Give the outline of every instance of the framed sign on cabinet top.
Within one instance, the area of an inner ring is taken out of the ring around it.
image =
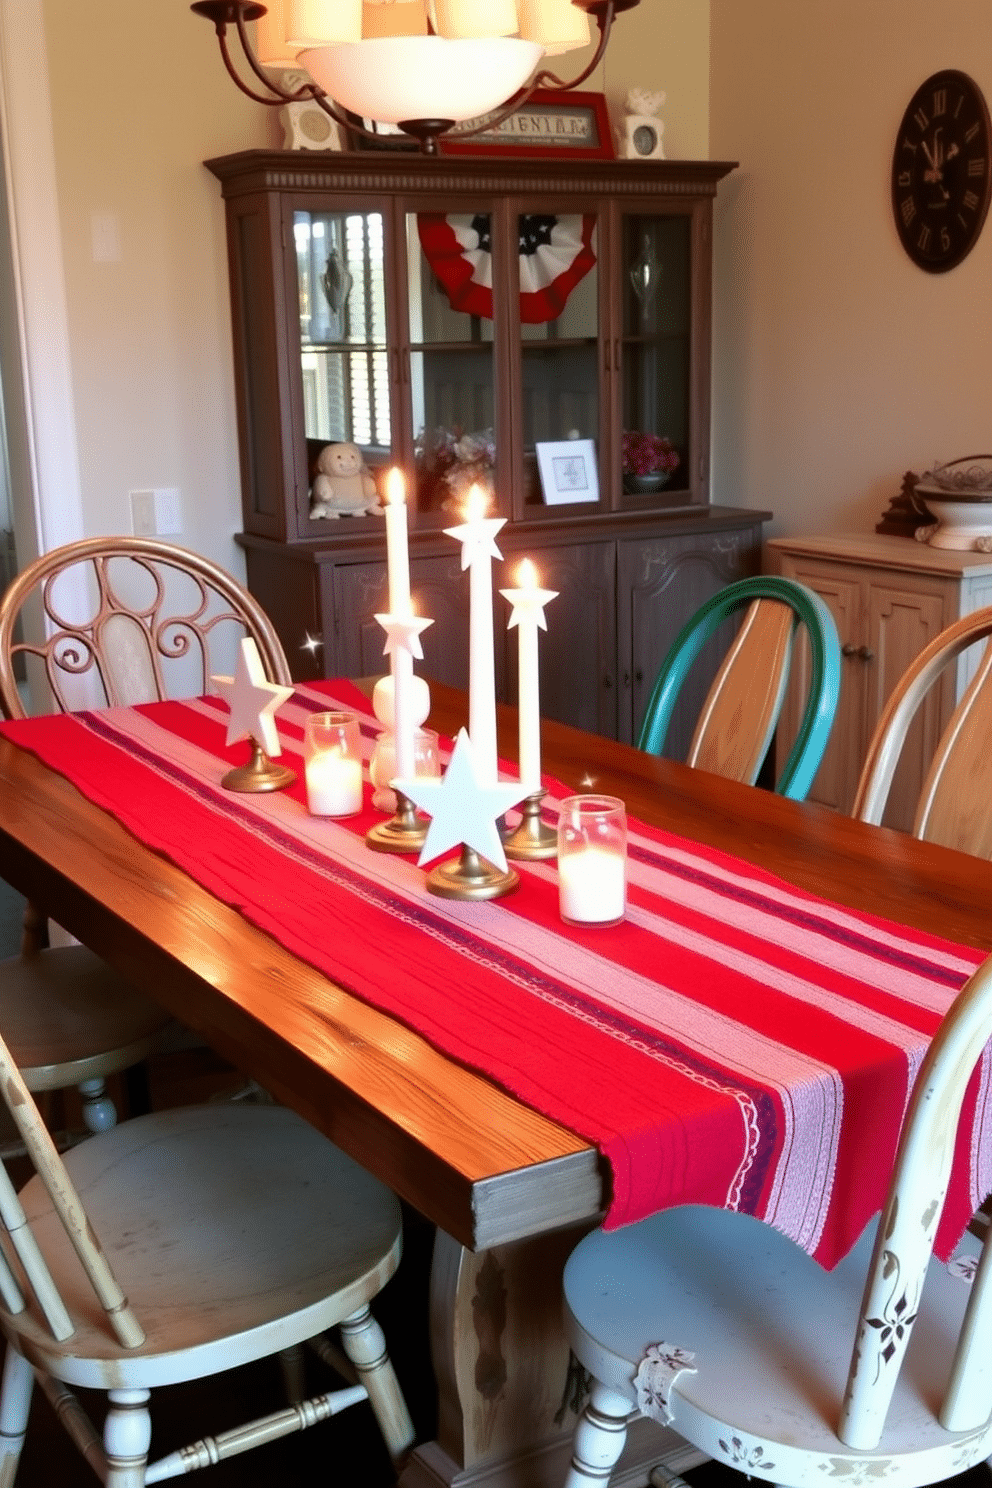
[[[447,155],[461,154],[569,159],[615,159],[605,98],[603,94],[581,90],[565,91],[535,89],[528,100],[514,113],[469,138],[442,135],[438,140],[441,153]],[[484,124],[485,120],[470,121],[470,127]]]

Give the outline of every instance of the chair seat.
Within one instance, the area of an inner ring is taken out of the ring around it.
[[[70,1385],[97,1388],[153,1388],[245,1363],[299,1343],[336,1324],[373,1298],[396,1269],[401,1251],[401,1210],[393,1194],[295,1114],[281,1107],[234,1107],[221,1105],[188,1108],[136,1118],[82,1143],[63,1158],[104,1252],[147,1336],[143,1345],[128,1350],[111,1339],[101,1310],[39,1178],[33,1178],[20,1193],[21,1201],[70,1314],[83,1320],[69,1343],[55,1344],[38,1311],[1,1315],[4,1327],[28,1358]]]
[[[686,1206],[611,1233],[595,1232],[579,1244],[567,1263],[564,1280],[568,1337],[579,1362],[608,1387],[636,1401],[632,1379],[649,1345],[661,1343],[693,1353],[692,1369],[677,1375],[669,1402],[674,1430],[708,1455],[763,1481],[800,1486],[831,1479],[861,1484],[879,1477],[887,1484],[916,1485],[939,1481],[987,1457],[992,1446],[992,1424],[970,1433],[948,1433],[936,1420],[970,1287],[958,1272],[968,1271],[981,1246],[969,1235],[962,1240],[951,1268],[933,1262],[881,1441],[876,1449],[862,1454],[843,1445],[836,1432],[874,1237],[874,1223],[836,1270],[827,1273],[791,1242],[758,1220],[713,1209]],[[901,1292],[897,1266],[893,1269],[893,1307]]]
[[[34,955],[13,957],[0,964],[0,1021],[7,1043],[31,1091],[53,1089],[113,1073],[140,1061],[151,1050],[156,1036],[172,1021],[161,1006],[143,997],[133,986],[110,970],[107,964],[81,945],[46,949]]]

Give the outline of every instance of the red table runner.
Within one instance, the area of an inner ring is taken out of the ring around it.
[[[446,900],[428,894],[416,859],[372,852],[363,835],[382,816],[370,808],[347,822],[311,817],[306,810],[300,750],[308,712],[343,705],[360,714],[367,761],[378,729],[367,698],[346,681],[301,686],[277,717],[286,762],[300,770],[296,787],[271,795],[232,794],[218,783],[228,767],[245,759],[246,745],[225,748],[227,708],[217,697],[16,721],[0,728],[213,893],[346,990],[405,1022],[437,1046],[601,1148],[612,1170],[611,1228],[676,1203],[702,1202],[752,1213],[782,1230],[828,1267],[841,1258],[880,1207],[911,1082],[939,1020],[981,957],[979,952],[817,899],[743,861],[634,821],[629,822],[629,913],[621,926],[583,931],[563,926],[558,914],[556,865],[519,863],[520,890],[489,904]],[[945,1259],[992,1182],[992,1107],[988,1054],[973,1089],[937,1250]],[[566,788],[547,780],[551,815]]]

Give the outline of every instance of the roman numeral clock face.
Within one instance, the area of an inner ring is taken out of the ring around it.
[[[992,188],[992,162],[989,112],[980,89],[966,74],[949,69],[935,74],[918,88],[907,108],[897,136],[892,165],[892,199],[897,231],[907,253],[918,266],[930,272],[945,272],[960,263],[977,241],[987,214]]]

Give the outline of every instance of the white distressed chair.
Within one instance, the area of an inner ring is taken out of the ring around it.
[[[942,1481],[987,1458],[992,1448],[992,1262],[973,1235],[967,1234],[948,1266],[930,1259],[947,1186],[965,1086],[992,1031],[992,957],[976,971],[943,1021],[917,1077],[881,1219],[871,1224],[854,1250],[831,1273],[822,1269],[794,1244],[756,1219],[695,1205],[671,1210],[610,1234],[598,1230],[581,1241],[566,1265],[564,1280],[566,1327],[572,1350],[593,1379],[590,1401],[579,1420],[567,1488],[605,1488],[623,1447],[628,1419],[641,1413],[667,1424],[706,1455],[761,1481],[801,1488],[832,1482],[860,1484],[877,1481],[903,1488]]]
[[[48,688],[55,710],[132,704],[207,692],[211,672],[232,670],[225,660],[216,665],[218,643],[233,655],[233,642],[247,634],[254,638],[270,679],[288,684],[289,666],[272,624],[252,596],[219,567],[192,552],[151,539],[97,536],[56,549],[24,568],[0,598],[0,706],[8,719],[27,716],[15,673],[21,661],[31,669],[36,689]],[[48,947],[46,918],[29,904],[21,955],[0,963],[0,1027],[30,1088],[36,1092],[78,1086],[83,1098],[83,1119],[90,1131],[113,1125],[117,1115],[105,1089],[105,1077],[129,1068],[146,1057],[170,1021],[163,1011],[83,946]],[[37,634],[25,640],[21,633],[26,612]]]
[[[60,1157],[6,1046],[0,1042],[0,1090],[37,1170],[18,1195],[0,1167],[0,1214],[4,1226],[0,1264],[0,1323],[8,1341],[0,1404],[0,1484],[13,1485],[25,1433],[34,1379],[38,1379],[74,1441],[107,1488],[136,1488],[195,1470],[306,1427],[368,1398],[392,1457],[398,1460],[413,1442],[413,1428],[370,1303],[395,1271],[401,1254],[401,1214],[395,1195],[293,1113],[276,1106],[202,1106],[139,1117],[90,1138]],[[273,1354],[294,1360],[301,1344],[335,1325],[358,1381],[178,1450],[147,1466],[151,1435],[150,1392],[157,1386],[195,1380]],[[101,1439],[72,1390],[74,1386],[108,1391],[109,1402]]]
[[[992,731],[992,646],[987,646],[973,677],[941,737],[918,800],[912,835],[985,858],[992,857],[992,775],[989,768]],[[992,608],[983,608],[959,620],[935,637],[903,674],[887,702],[873,736],[859,782],[852,814],[863,821],[880,824],[906,735],[927,692],[962,652],[992,635]]]

